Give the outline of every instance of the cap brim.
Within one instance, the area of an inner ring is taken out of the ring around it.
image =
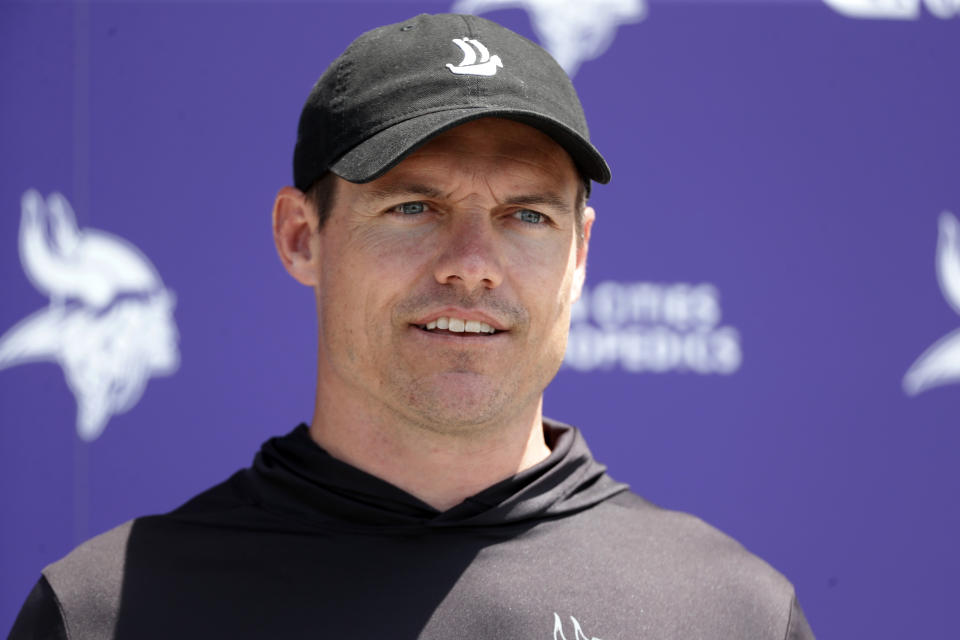
[[[534,112],[486,107],[478,108],[460,108],[428,113],[405,120],[376,133],[349,151],[331,165],[330,170],[347,181],[357,183],[369,182],[381,176],[434,136],[461,124],[484,117],[500,117],[525,123],[546,133],[566,150],[583,176],[601,184],[607,184],[611,177],[608,165],[593,145],[573,130],[557,121]]]

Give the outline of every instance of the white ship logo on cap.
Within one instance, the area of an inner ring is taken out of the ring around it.
[[[502,61],[498,55],[491,56],[488,49],[478,40],[466,38],[454,38],[452,42],[460,48],[464,55],[463,59],[457,66],[447,62],[446,67],[456,74],[484,76],[492,76],[497,73],[497,69],[503,67]],[[479,52],[479,62],[477,56]]]
[[[960,382],[960,328],[943,337],[927,349],[910,368],[903,378],[903,387],[907,394],[916,395],[932,387]],[[943,294],[947,302],[956,312],[960,314],[960,223],[950,212],[943,212],[940,217],[936,262],[937,277]]]

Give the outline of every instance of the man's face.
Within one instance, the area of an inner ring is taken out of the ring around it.
[[[569,156],[558,144],[537,129],[512,121],[487,118],[441,133],[383,176],[367,184],[352,184],[338,178],[329,218],[314,240],[318,250],[317,299],[320,319],[319,384],[349,395],[386,420],[399,419],[444,432],[535,416],[543,390],[559,368],[565,350],[570,310],[582,284],[592,210],[586,213],[584,242],[576,243],[575,206],[579,177]]]

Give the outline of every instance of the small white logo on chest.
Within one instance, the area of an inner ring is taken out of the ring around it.
[[[452,72],[456,74],[486,76],[492,76],[496,74],[498,69],[503,67],[502,61],[498,55],[490,55],[489,51],[480,41],[469,38],[456,38],[451,41],[461,49],[464,58],[457,66],[447,62],[446,67]]]
[[[582,630],[577,619],[572,616],[570,618],[573,625],[574,636],[572,636],[571,640],[600,640],[599,638],[586,636]],[[554,616],[555,621],[554,628],[554,640],[567,640],[566,636],[564,635],[563,626],[559,616],[555,611]]]

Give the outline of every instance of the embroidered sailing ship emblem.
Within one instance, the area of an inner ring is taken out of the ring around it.
[[[446,67],[452,72],[456,74],[484,76],[492,76],[496,74],[498,69],[503,67],[502,61],[498,55],[491,56],[489,50],[477,39],[465,38],[454,38],[452,42],[460,48],[464,56],[462,61],[457,66],[447,62]]]

